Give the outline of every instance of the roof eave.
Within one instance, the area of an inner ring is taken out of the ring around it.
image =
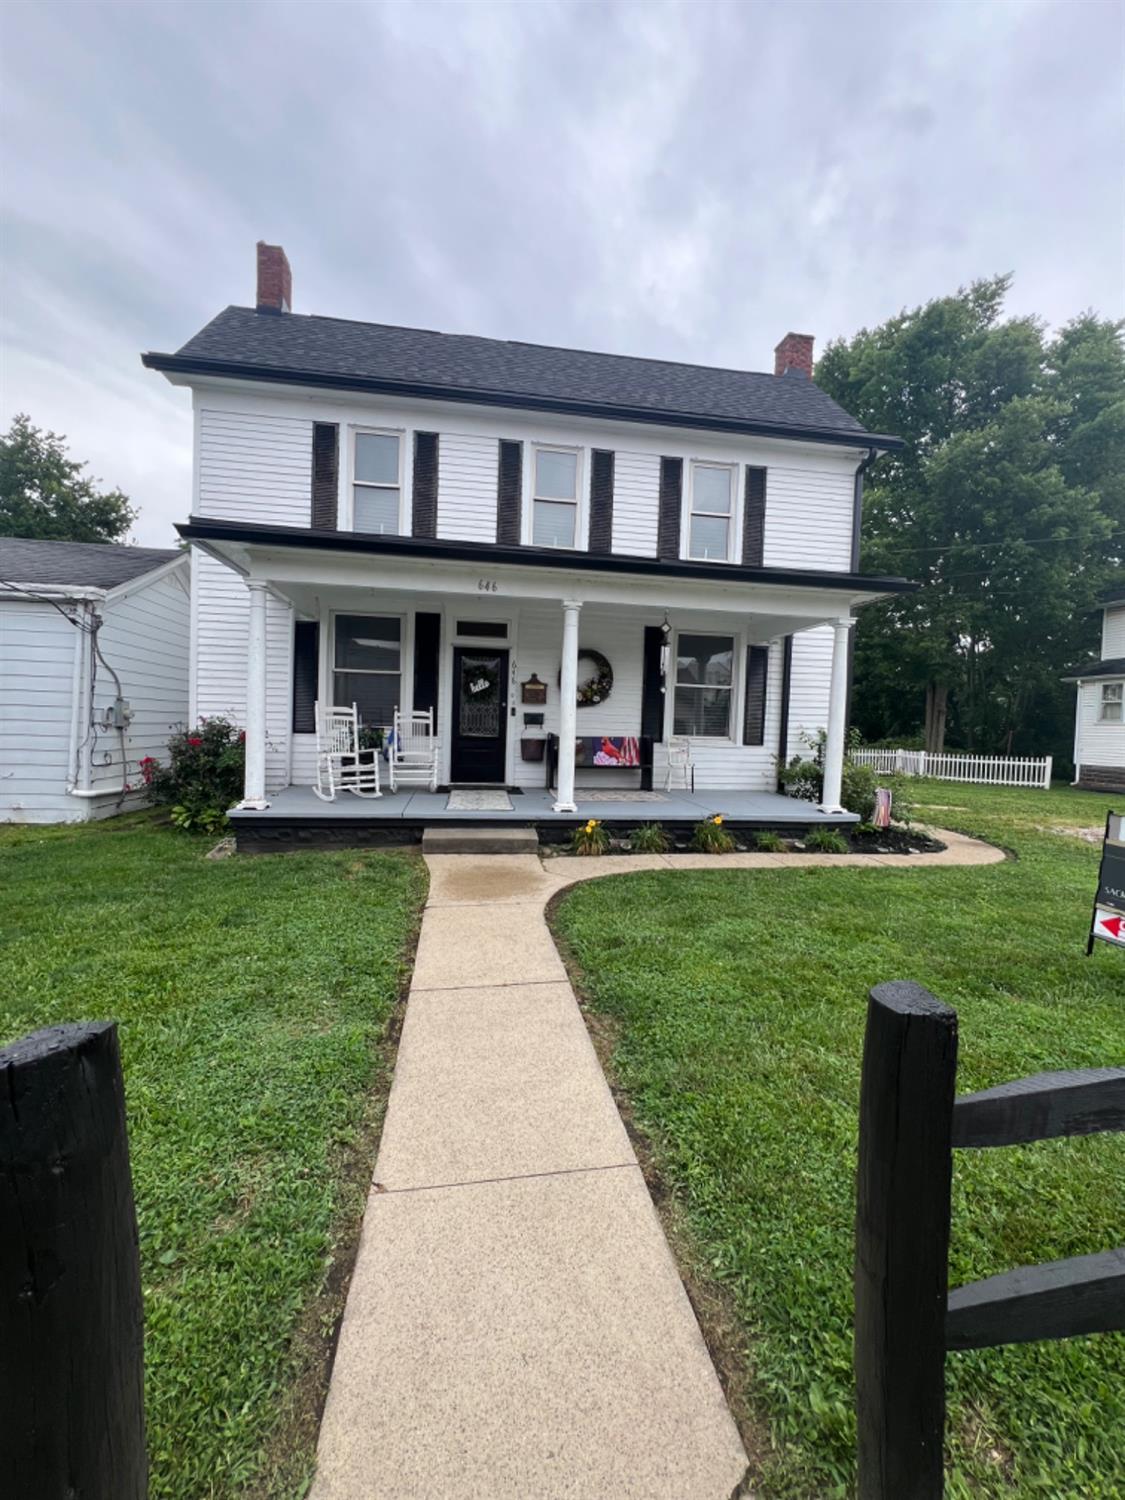
[[[879,596],[916,592],[918,585],[904,578],[788,568],[752,568],[734,564],[712,564],[689,561],[663,562],[655,558],[543,549],[485,543],[307,529],[193,517],[175,527],[184,540],[237,542],[250,545],[300,547],[310,549],[419,557],[455,561],[482,561],[501,566],[525,566],[695,580],[828,589]]]
[[[896,451],[905,447],[902,439],[885,434],[749,421],[695,413],[667,411],[596,402],[582,402],[503,391],[314,372],[153,352],[141,354],[143,365],[160,373],[220,377],[351,391],[363,391],[423,399],[558,413],[562,414],[792,440],[854,448]]]

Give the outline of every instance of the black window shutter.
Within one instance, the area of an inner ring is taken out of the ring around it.
[[[438,433],[417,431],[414,436],[414,453],[412,499],[412,534],[416,537],[434,538],[437,534],[438,467]]]
[[[754,645],[747,648],[746,657],[743,734],[743,744],[749,746],[763,746],[764,741],[767,673],[769,652],[768,647]]]
[[[313,529],[337,530],[337,521],[339,458],[339,430],[336,424],[314,423],[312,441],[311,525]]]
[[[764,562],[764,530],[766,499],[766,483],[767,469],[759,467],[747,466],[745,476],[745,489],[742,561],[745,566],[762,567]]]
[[[413,686],[413,706],[416,711],[434,710],[435,731],[437,724],[438,690],[441,618],[439,613],[417,612],[415,616]]]
[[[315,706],[318,694],[319,630],[318,621],[298,621],[294,624],[292,691],[292,732],[297,733],[315,733]]]
[[[591,458],[589,539],[589,552],[608,554],[612,551],[615,455],[612,451],[594,449]]]
[[[662,457],[660,471],[658,539],[658,557],[663,560],[678,560],[680,553],[683,474],[683,459]]]
[[[664,696],[661,672],[661,652],[664,641],[664,633],[660,627],[644,627],[642,687],[641,735],[657,742],[663,741],[664,717]]]
[[[519,546],[521,541],[522,443],[508,440],[499,440],[499,453],[497,511],[497,542],[506,545]]]

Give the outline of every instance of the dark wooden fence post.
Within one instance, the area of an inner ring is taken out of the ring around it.
[[[47,1500],[144,1500],[146,1484],[142,1346],[142,1305],[136,1223],[128,1154],[123,1089],[116,1027],[108,1022],[48,1028],[0,1051],[0,1486],[5,1494]]]
[[[861,1084],[855,1266],[855,1366],[858,1433],[858,1500],[940,1500],[943,1490],[944,1374],[951,1178],[951,1137],[957,1054],[957,1014],[914,983],[900,982],[879,985],[870,993]]]

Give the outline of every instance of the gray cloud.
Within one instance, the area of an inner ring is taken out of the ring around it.
[[[17,410],[69,435],[74,452],[142,506],[137,540],[166,543],[191,498],[188,398],[139,366],[142,348],[173,349],[223,305],[251,300],[254,241],[283,242],[293,264],[297,310],[755,368],[770,368],[773,344],[789,327],[814,332],[821,344],[986,273],[1016,272],[1011,308],[1061,322],[1089,305],[1113,316],[1123,311],[1121,162],[1124,145],[1122,7],[1103,3],[780,4],[542,3],[515,4],[25,4],[3,12],[0,219],[3,278],[0,422]]]

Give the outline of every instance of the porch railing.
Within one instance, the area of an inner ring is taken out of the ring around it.
[[[899,774],[909,776],[924,776],[947,781],[993,785],[1033,787],[1049,790],[1051,783],[1053,756],[1030,758],[998,756],[986,756],[957,752],[934,754],[926,751],[888,748],[863,748],[852,752],[851,757],[856,763],[870,767],[880,774]]]

